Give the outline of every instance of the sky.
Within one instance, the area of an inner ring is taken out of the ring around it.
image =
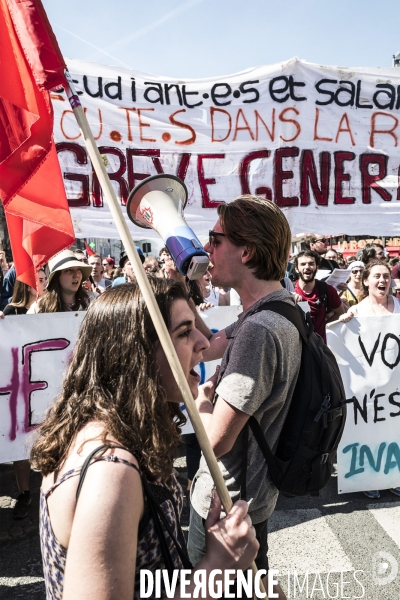
[[[312,63],[350,67],[388,67],[392,65],[392,56],[400,50],[400,14],[398,2],[391,0],[382,0],[378,3],[371,0],[286,0],[280,2],[268,0],[158,0],[42,0],[62,51],[65,57],[116,66],[122,66],[148,73],[182,79],[211,77],[238,72],[256,66],[280,62],[296,56]]]

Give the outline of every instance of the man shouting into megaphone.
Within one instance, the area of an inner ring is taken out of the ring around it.
[[[278,498],[278,491],[269,475],[266,461],[255,439],[246,425],[250,416],[254,415],[260,425],[270,448],[276,445],[288,411],[300,366],[301,344],[299,333],[295,326],[279,314],[262,308],[265,303],[279,301],[291,305],[295,304],[294,298],[279,282],[284,278],[291,240],[290,228],[282,211],[272,202],[248,194],[218,207],[219,218],[209,236],[209,241],[204,248],[209,254],[213,267],[213,283],[218,286],[228,286],[236,290],[242,300],[243,312],[236,323],[213,335],[209,332],[210,349],[204,352],[205,361],[223,357],[220,372],[200,388],[197,406],[233,502],[244,496],[249,503],[249,512],[261,546],[256,561],[258,569],[268,570],[268,556],[267,525]],[[195,564],[205,552],[204,520],[209,509],[213,486],[213,480],[203,457],[193,483],[191,499],[192,505],[188,544],[191,561]],[[279,593],[279,598],[286,598],[278,584],[274,591]],[[247,446],[247,460],[242,460]]]

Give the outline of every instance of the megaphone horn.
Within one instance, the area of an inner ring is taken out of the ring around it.
[[[192,230],[187,224],[183,215],[183,211],[186,205],[188,196],[187,189],[183,181],[173,175],[159,174],[147,178],[141,182],[130,192],[126,208],[129,219],[139,227],[155,230],[161,237],[174,260],[180,273],[193,280],[202,277],[207,270],[209,259],[200,242]]]

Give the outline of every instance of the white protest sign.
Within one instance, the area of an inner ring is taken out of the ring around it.
[[[64,369],[72,353],[80,325],[86,312],[68,312],[32,315],[8,316],[0,321],[0,463],[27,458],[29,451],[27,447],[28,436],[40,422],[45,411],[59,393]]]
[[[236,305],[238,306],[220,307],[216,307],[208,309],[204,311],[200,311],[200,314],[207,326],[214,334],[231,324],[236,322],[238,317],[242,311],[242,305]],[[202,362],[196,367],[196,371],[199,373],[201,378],[200,383],[201,384],[208,380],[215,372],[216,368],[221,362],[221,360],[214,360],[216,361]],[[182,430],[182,434],[194,433],[194,430],[186,411],[185,405],[182,403],[180,407],[182,411],[188,419],[186,425],[183,426]]]
[[[338,485],[339,493],[374,490],[382,490],[400,486],[400,315],[354,318],[349,323],[337,323],[327,326],[327,341],[337,360],[343,379],[347,399],[354,398],[354,402],[348,405],[346,426],[338,449]]]
[[[129,191],[147,176],[162,172],[177,175],[185,182],[190,195],[184,216],[201,240],[216,221],[216,208],[220,202],[228,202],[242,193],[253,193],[272,200],[286,213],[293,234],[309,231],[343,234],[343,224],[350,223],[352,234],[397,235],[400,210],[399,167],[400,107],[400,70],[396,68],[347,68],[316,65],[295,58],[286,62],[258,67],[221,77],[180,80],[75,60],[67,61],[78,94],[122,205],[126,204]],[[61,88],[51,94],[55,113],[54,132],[76,236],[114,238],[119,236],[109,210],[104,201],[77,124],[64,92]],[[153,231],[139,228],[127,221],[135,240],[157,237]]]
[[[63,372],[72,353],[85,312],[67,312],[32,315],[10,316],[0,320],[0,397],[0,463],[24,459],[29,455],[29,435],[40,422],[45,412],[60,392]],[[241,305],[231,307],[217,307],[204,311],[201,315],[211,330],[216,332],[235,322],[242,309]],[[202,384],[213,374],[220,361],[214,361],[207,363],[201,363],[198,367]],[[191,433],[193,429],[189,420],[184,433]]]

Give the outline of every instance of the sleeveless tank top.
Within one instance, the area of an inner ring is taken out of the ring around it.
[[[115,455],[95,456],[98,451],[105,449],[101,447],[92,453],[86,467],[101,460],[116,463],[123,463],[135,469],[141,476],[144,493],[144,513],[139,525],[136,564],[134,598],[139,600],[139,578],[141,569],[148,569],[152,571],[166,568],[159,535],[156,528],[161,526],[174,569],[187,568],[176,545],[177,539],[181,548],[186,554],[186,547],[179,521],[183,505],[183,494],[182,489],[173,472],[170,486],[160,483],[148,482],[138,468],[132,463]],[[47,499],[53,491],[69,478],[82,474],[77,494],[78,495],[86,473],[85,464],[81,467],[68,471],[44,493],[41,489],[40,496],[40,505],[39,526],[46,594],[46,600],[62,600],[65,568],[68,549],[63,547],[58,541],[53,531],[47,504]],[[152,499],[156,501],[165,518],[166,526],[162,523],[156,524],[150,508],[147,493],[151,493]],[[164,588],[161,594],[166,594]],[[169,534],[172,533],[175,539]]]
[[[208,297],[203,299],[205,302],[209,302],[210,303],[215,305],[213,306],[218,306],[219,304],[219,295],[220,297],[219,291],[215,290],[215,288],[211,286],[210,287],[210,292]]]

